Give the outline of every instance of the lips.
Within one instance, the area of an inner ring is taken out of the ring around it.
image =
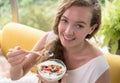
[[[65,36],[63,36],[65,40],[70,41],[75,40],[75,38],[74,37],[70,37],[63,35]]]

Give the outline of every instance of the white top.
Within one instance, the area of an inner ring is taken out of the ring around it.
[[[104,56],[99,56],[91,60],[84,65],[76,69],[68,71],[68,74],[67,83],[95,83],[98,78],[109,68],[109,66],[107,62],[108,61],[106,61]]]
[[[91,60],[84,65],[80,67],[73,70],[69,70],[68,73],[67,83],[95,83],[100,76],[108,69],[109,69],[109,66],[104,56],[99,56]],[[46,43],[56,38],[57,36],[52,32],[50,32],[46,41]]]
[[[69,70],[68,73],[67,83],[95,83],[98,78],[108,69],[109,69],[109,66],[104,56],[99,56],[91,60],[84,65],[80,67],[73,70]],[[57,36],[52,32],[50,32],[46,41],[46,43],[53,39],[55,39]]]
[[[95,83],[98,78],[109,68],[109,66],[107,62],[108,61],[106,61],[104,56],[99,56],[95,58],[89,61],[89,62],[82,66],[73,70],[68,71],[68,74],[67,83]],[[38,83],[38,77],[36,77],[36,75],[32,73],[28,73],[28,74],[19,80],[15,81],[13,81],[7,78],[0,78],[0,83]],[[52,33],[50,32],[46,41],[46,43],[53,39],[55,39],[57,37],[52,31]]]

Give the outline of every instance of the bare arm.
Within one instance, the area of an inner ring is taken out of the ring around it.
[[[24,75],[35,65],[36,61],[36,59],[38,56],[31,54],[29,54],[23,68],[24,74]],[[46,39],[48,35],[48,33],[46,33],[35,45],[32,50],[37,51],[39,51],[44,48],[44,47],[46,40]]]
[[[106,71],[102,74],[102,76],[95,82],[98,83],[110,83],[109,70],[108,70]]]
[[[31,54],[26,53],[21,47],[18,46],[16,47],[11,51],[7,53],[8,58],[8,62],[9,62],[11,66],[10,71],[11,79],[14,80],[20,79],[22,77],[31,69],[36,62],[36,59],[38,56]],[[44,46],[48,33],[44,35],[36,44],[33,48],[32,50],[36,50],[37,51],[41,50]]]

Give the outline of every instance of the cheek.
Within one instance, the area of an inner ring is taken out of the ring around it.
[[[63,27],[60,23],[58,26],[58,32],[60,33],[64,31],[65,30],[64,25]]]
[[[88,32],[84,31],[80,31],[75,33],[80,33],[75,35],[78,37],[79,38],[85,39],[85,38],[88,34]]]

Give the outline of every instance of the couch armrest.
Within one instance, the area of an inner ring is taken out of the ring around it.
[[[105,57],[110,67],[110,75],[111,83],[120,83],[120,77],[119,79],[120,75],[120,56],[119,55],[107,54],[109,53],[105,54]]]
[[[2,34],[2,30],[0,30],[0,47],[1,49],[1,44]]]
[[[7,56],[6,55],[6,52],[7,54],[9,48],[14,48],[16,46],[20,46],[24,49],[29,50],[31,50],[34,45],[40,38],[40,37],[44,35],[45,33],[44,31],[35,29],[31,27],[21,24],[15,23],[9,23],[7,24],[3,27],[2,34],[0,34],[1,36],[1,48],[3,55]]]

